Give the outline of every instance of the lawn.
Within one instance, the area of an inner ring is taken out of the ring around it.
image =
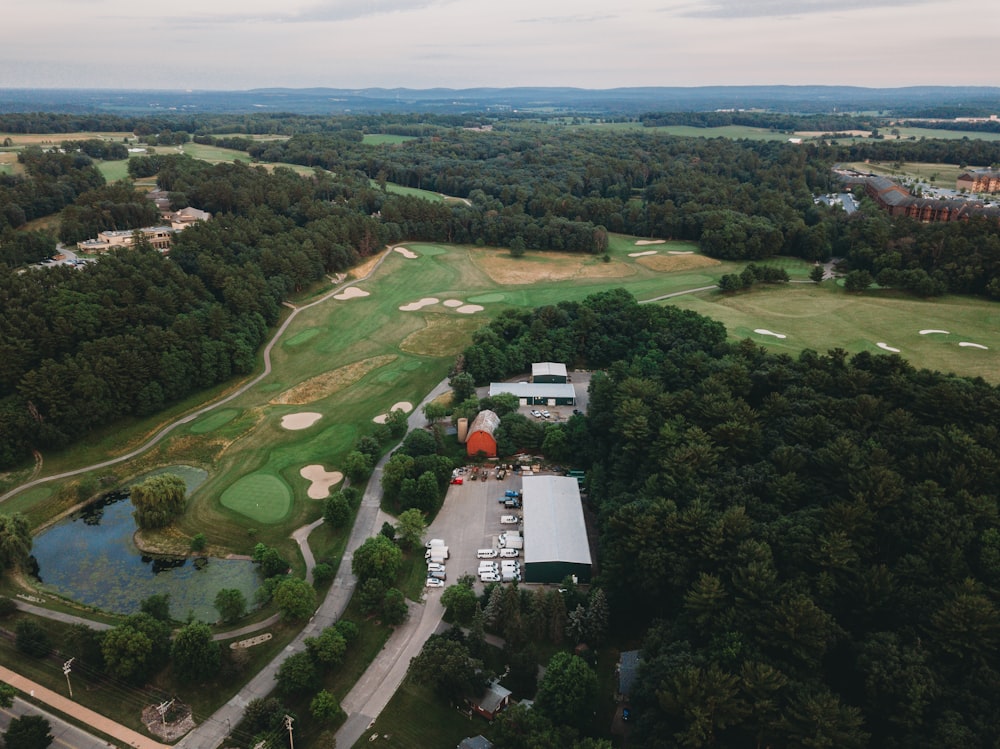
[[[442,194],[434,192],[411,187],[404,186],[389,182],[387,182],[385,188],[388,193],[415,197],[419,197],[434,202],[444,202],[446,198]],[[377,187],[377,181],[371,178],[370,183],[372,187]]]
[[[408,136],[388,134],[365,134],[363,137],[363,143],[367,145],[397,145],[411,140],[415,140],[417,136]]]
[[[900,168],[895,167],[890,163],[867,163],[857,162],[844,165],[862,172],[870,172],[879,175],[923,180],[934,186],[955,188],[957,177],[970,168],[962,168],[954,164],[946,164],[911,162],[903,162]]]
[[[233,149],[221,148],[220,147],[189,142],[176,149],[197,159],[203,160],[212,163],[221,163],[225,162],[229,163],[239,160],[246,163],[250,161],[249,155],[245,151],[241,151]]]

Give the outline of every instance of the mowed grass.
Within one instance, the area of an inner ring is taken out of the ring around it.
[[[367,145],[397,145],[411,140],[415,140],[417,136],[408,136],[388,134],[365,134],[363,137],[363,143]]]
[[[454,707],[450,706],[428,688],[405,680],[374,724],[354,745],[354,749],[361,749],[373,745],[387,749],[412,749],[416,747],[455,747],[466,737],[480,735],[490,738],[494,735],[491,725],[483,718],[475,716],[471,719]],[[371,734],[379,734],[378,742],[369,742]]]
[[[959,165],[915,162],[904,162],[900,168],[894,167],[889,163],[870,163],[857,162],[844,165],[860,172],[869,172],[880,175],[894,177],[901,177],[924,180],[933,185],[955,189],[957,177],[967,171],[978,167],[961,168]]]
[[[128,171],[128,160],[119,160],[117,161],[103,161],[97,162],[97,167],[101,173],[109,183],[129,178]]]
[[[191,156],[197,159],[204,160],[211,163],[229,163],[239,160],[245,162],[249,162],[250,158],[246,152],[233,149],[222,148],[215,146],[190,142],[174,149],[178,152],[182,152]]]
[[[260,523],[276,524],[286,516],[291,503],[291,493],[289,488],[279,477],[263,472],[258,472],[242,477],[225,490],[220,499],[222,505]]]
[[[434,202],[444,202],[446,198],[442,194],[426,190],[404,186],[389,182],[387,182],[385,188],[388,193],[421,198]],[[373,188],[378,186],[377,180],[371,179],[370,183]]]
[[[954,296],[931,300],[923,300],[888,291],[851,294],[829,281],[820,285],[796,284],[779,287],[759,286],[748,292],[727,295],[717,292],[671,298],[666,303],[701,313],[725,324],[731,339],[748,338],[770,350],[796,355],[806,348],[822,352],[838,347],[853,354],[865,351],[877,354],[889,353],[876,345],[880,342],[898,350],[914,367],[981,377],[993,383],[1000,381],[1000,307],[985,300]],[[949,334],[919,335],[925,329],[945,329]],[[989,350],[958,346],[962,341],[985,345]],[[783,339],[753,331],[763,329],[788,336]]]

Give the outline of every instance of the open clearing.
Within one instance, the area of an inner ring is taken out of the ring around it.
[[[900,178],[918,179],[923,180],[933,185],[954,189],[959,175],[975,167],[962,168],[956,164],[947,164],[912,162],[903,162],[900,167],[895,167],[888,163],[875,163],[853,162],[844,164],[847,168],[852,168],[860,172],[870,172],[877,175]]]
[[[392,362],[396,358],[391,356],[382,356],[368,359],[350,364],[313,377],[286,391],[270,402],[274,404],[289,405],[302,405],[323,399],[356,382],[370,372]]]
[[[448,315],[428,315],[425,319],[425,326],[409,335],[399,343],[400,349],[406,352],[422,356],[439,357],[456,355],[468,346],[472,333],[485,323],[481,318],[458,318]]]
[[[673,273],[721,265],[721,261],[701,255],[687,254],[677,254],[668,256],[658,255],[638,258],[636,262],[655,271],[665,273]]]

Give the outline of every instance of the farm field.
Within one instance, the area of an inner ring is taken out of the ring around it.
[[[0,132],[0,142],[9,137],[14,148],[21,148],[32,145],[58,145],[66,140],[87,140],[92,139],[113,140],[121,142],[125,139],[134,140],[136,136],[130,132],[93,132],[51,133],[44,134],[36,133],[12,133]]]

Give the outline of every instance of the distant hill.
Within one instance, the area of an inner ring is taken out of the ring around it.
[[[0,89],[0,112],[103,112],[125,114],[177,112],[195,113],[290,112],[305,114],[410,112],[453,114],[468,112],[532,111],[589,115],[634,114],[653,111],[709,111],[719,109],[764,109],[782,112],[816,113],[874,111],[907,116],[931,116],[940,110],[976,115],[1000,113],[1000,87],[922,86],[895,88],[870,88],[847,86],[775,86],[642,87],[595,90],[565,87],[539,87],[444,89],[369,88],[359,89],[312,88],[265,88],[240,91],[207,91],[48,89]]]

